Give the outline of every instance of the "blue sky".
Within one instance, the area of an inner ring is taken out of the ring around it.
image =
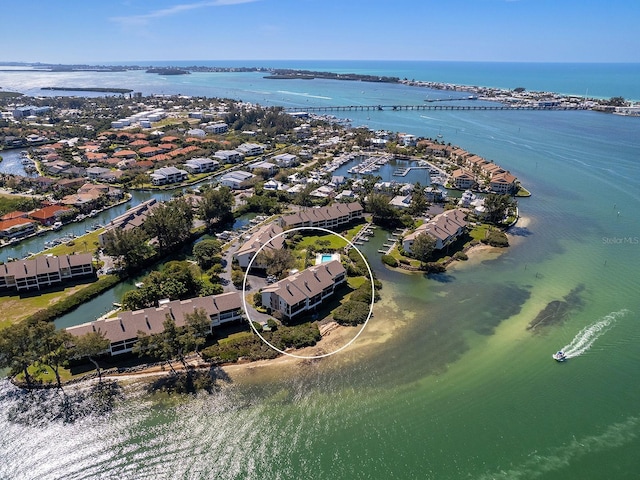
[[[636,33],[640,17],[640,0],[263,0],[116,0],[104,1],[82,0],[3,0],[0,37],[3,46],[0,61],[34,61],[64,63],[84,63],[174,60],[257,60],[280,59],[509,61],[540,62],[640,62],[640,36]]]

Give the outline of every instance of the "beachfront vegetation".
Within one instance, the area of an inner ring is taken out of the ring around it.
[[[141,356],[147,356],[165,362],[174,374],[176,373],[171,361],[179,361],[183,366],[188,376],[191,371],[188,367],[186,358],[189,353],[195,351],[204,344],[210,323],[205,312],[196,310],[193,314],[185,314],[185,326],[179,328],[169,314],[163,322],[163,331],[149,336],[143,332],[139,332],[138,341],[133,348],[133,352]]]
[[[7,368],[10,375],[14,377],[20,374],[24,380],[25,386],[30,389],[37,385],[34,377],[42,373],[44,369],[49,369],[55,374],[57,387],[62,389],[62,382],[60,372],[61,367],[67,364],[70,357],[71,335],[64,330],[56,330],[54,323],[36,320],[31,320],[13,324],[6,328],[0,330],[0,368]]]
[[[484,202],[484,206],[486,210],[487,219],[488,223],[499,224],[503,222],[513,204],[513,199],[508,195],[503,195],[490,193],[485,196]]]
[[[381,260],[385,265],[387,265],[391,267],[397,267],[399,263],[398,260],[391,255],[384,254],[386,255],[382,255]]]
[[[74,358],[87,358],[95,367],[100,383],[102,382],[102,370],[97,360],[99,356],[103,355],[109,348],[110,342],[105,336],[103,332],[98,331],[94,332],[89,332],[84,335],[74,338],[73,342],[75,346],[73,353]]]
[[[495,229],[490,229],[492,230],[488,230],[487,235],[482,241],[482,242],[491,246],[498,247],[507,247],[509,244],[508,238],[505,233],[499,230]]]
[[[338,323],[342,325],[349,325],[354,326],[365,322],[369,314],[371,304],[363,302],[350,300],[336,308],[333,313],[333,319]]]
[[[202,355],[204,359],[216,363],[226,363],[235,362],[241,359],[252,360],[276,358],[279,354],[268,346],[258,337],[249,333],[230,337],[204,349]],[[283,351],[290,348],[301,348],[315,345],[321,338],[317,323],[307,323],[290,326],[278,325],[275,331],[261,333],[270,344]]]

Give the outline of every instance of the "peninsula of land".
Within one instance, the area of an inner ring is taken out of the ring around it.
[[[381,284],[367,276],[366,261],[356,251],[325,232],[297,232],[299,227],[320,227],[340,233],[357,247],[371,241],[377,229],[389,232],[378,251],[386,266],[423,273],[442,273],[451,261],[464,261],[473,244],[508,245],[504,230],[519,217],[514,196],[525,193],[516,176],[497,163],[435,138],[346,126],[331,117],[220,99],[138,95],[134,97],[10,97],[4,98],[0,138],[4,147],[24,149],[21,164],[38,172],[37,177],[3,174],[0,181],[5,190],[0,228],[4,248],[11,250],[18,243],[42,234],[53,243],[41,251],[0,265],[0,286],[8,293],[4,300],[20,302],[15,317],[7,317],[0,334],[14,340],[0,342],[3,365],[22,383],[31,387],[48,383],[33,372],[33,361],[54,374],[57,385],[77,374],[78,365],[94,364],[99,377],[102,364],[177,362],[188,368],[186,352],[196,352],[213,366],[278,356],[251,332],[248,322],[281,350],[307,348],[320,342],[339,325],[363,325]],[[91,322],[57,331],[50,320],[91,299],[125,278],[154,265],[155,269],[122,297],[118,310]],[[103,225],[92,226],[90,236],[54,241],[57,229],[74,222],[91,222],[96,213],[128,200],[127,191],[159,192],[170,188],[179,194],[167,201],[145,200]],[[410,169],[425,169],[431,185],[401,181]],[[385,182],[377,173],[385,164],[395,165],[394,180]],[[47,338],[51,341],[13,343],[20,338]],[[252,219],[235,228],[235,220],[248,214]],[[254,265],[248,272],[248,261],[264,246]],[[189,260],[174,257],[180,249],[188,251]],[[42,308],[38,297],[47,295],[49,306]],[[461,198],[447,194],[455,189],[463,192]],[[248,278],[245,298],[239,293]]]

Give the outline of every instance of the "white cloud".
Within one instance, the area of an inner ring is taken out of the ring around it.
[[[211,0],[199,2],[175,5],[168,8],[162,9],[139,15],[111,17],[110,20],[123,25],[144,25],[153,19],[177,15],[184,12],[203,8],[224,6],[248,3],[254,2],[259,0]]]

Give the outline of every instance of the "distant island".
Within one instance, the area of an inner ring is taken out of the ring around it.
[[[362,81],[371,82],[394,83],[400,83],[400,77],[392,77],[363,74],[345,73],[347,74],[340,73],[287,69],[273,69],[269,75],[263,77],[267,79],[312,79],[317,78],[341,80]]]
[[[185,75],[191,73],[187,70],[176,68],[169,67],[167,68],[151,68],[146,70],[146,73],[152,73],[162,75]]]
[[[42,87],[41,90],[64,91],[94,92],[113,93],[119,93],[123,94],[132,92],[132,89],[121,88],[101,87]]]

